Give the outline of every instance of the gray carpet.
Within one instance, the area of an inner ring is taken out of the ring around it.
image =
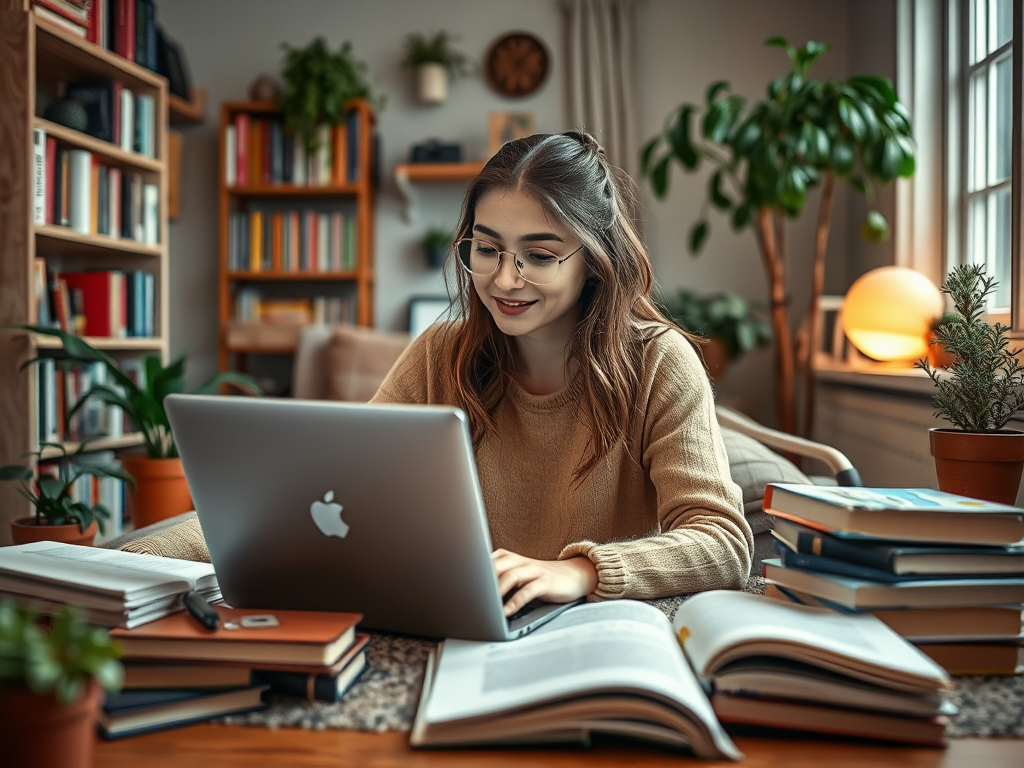
[[[259,712],[225,718],[224,722],[241,725],[272,727],[297,727],[313,729],[347,729],[378,732],[410,730],[417,703],[428,651],[433,647],[432,641],[372,632],[367,653],[368,667],[341,702],[334,704],[320,702],[310,703],[296,698],[274,695],[269,708]],[[946,731],[950,738],[979,737],[1024,737],[1024,676],[1005,677],[954,677],[954,692],[951,698],[960,711]],[[649,602],[672,617],[684,598],[676,597]],[[753,576],[746,591],[763,592],[763,580]]]

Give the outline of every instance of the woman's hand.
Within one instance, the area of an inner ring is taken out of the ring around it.
[[[588,558],[580,556],[560,561],[549,561],[532,559],[499,548],[491,554],[497,577],[500,594],[504,596],[515,589],[514,594],[504,603],[504,614],[509,617],[535,598],[557,603],[567,603],[590,594],[596,589],[598,581],[596,568]]]

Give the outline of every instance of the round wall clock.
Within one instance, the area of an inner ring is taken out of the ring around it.
[[[544,44],[534,35],[523,32],[515,32],[501,36],[492,43],[485,56],[484,63],[485,76],[491,87],[504,96],[513,97],[523,97],[530,94],[542,85],[547,76],[549,68],[549,57]]]

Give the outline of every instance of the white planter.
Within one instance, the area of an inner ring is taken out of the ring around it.
[[[439,104],[444,102],[447,97],[448,74],[446,69],[443,65],[436,63],[419,64],[416,70],[417,85],[419,100],[426,104]]]

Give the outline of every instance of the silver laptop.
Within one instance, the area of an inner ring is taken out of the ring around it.
[[[200,522],[225,602],[234,607],[362,612],[364,627],[442,638],[505,640],[523,635],[569,606],[541,603],[521,617],[506,620],[490,556],[492,549],[467,421],[461,409],[441,406],[375,405],[287,399],[170,395],[164,402]]]

